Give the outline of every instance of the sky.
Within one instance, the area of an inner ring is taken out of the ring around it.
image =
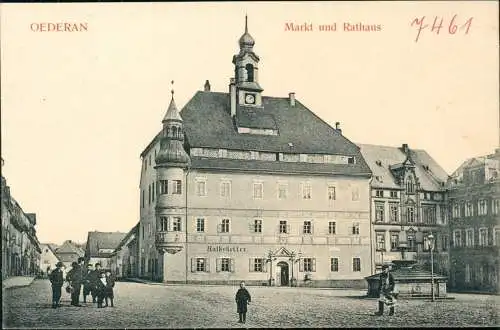
[[[259,81],[265,96],[287,97],[289,92],[295,92],[296,98],[333,127],[338,121],[345,136],[352,142],[396,146],[406,143],[412,148],[425,150],[450,174],[467,158],[493,153],[499,146],[499,105],[498,2],[452,2],[422,2],[325,2],[161,3],[1,4],[1,153],[4,163],[2,170],[13,195],[26,213],[37,213],[37,234],[40,241],[59,244],[68,239],[84,243],[89,230],[129,232],[139,219],[140,154],[161,128],[161,122],[170,101],[173,79],[176,105],[181,109],[209,79],[213,91],[227,92],[233,72],[232,56],[239,51],[238,40],[244,31],[245,13],[248,17],[249,32],[256,41],[254,50],[260,58]],[[86,23],[87,32],[40,31],[47,23]],[[345,31],[356,24],[379,26],[380,31]],[[289,31],[290,24],[312,26],[312,31]],[[319,25],[335,24],[337,31],[319,31]],[[418,26],[411,21],[423,18],[423,27],[417,39]]]

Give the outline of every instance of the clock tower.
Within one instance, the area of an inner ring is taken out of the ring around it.
[[[232,62],[235,66],[235,78],[231,80],[231,98],[232,108],[237,106],[262,107],[262,98],[261,94],[263,90],[258,83],[258,67],[259,57],[254,53],[253,48],[255,42],[253,38],[248,32],[248,20],[246,15],[245,18],[245,31],[239,40],[239,44],[240,50],[238,54],[233,56]],[[232,109],[232,113],[233,115],[236,109]]]

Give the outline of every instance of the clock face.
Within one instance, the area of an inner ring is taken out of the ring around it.
[[[252,94],[246,94],[245,97],[245,102],[248,104],[254,104],[255,102],[255,96]]]

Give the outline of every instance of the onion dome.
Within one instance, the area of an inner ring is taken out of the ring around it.
[[[245,33],[241,36],[239,40],[239,44],[241,49],[250,49],[255,45],[255,41],[252,36],[248,33],[248,29],[247,16],[245,16]]]
[[[156,157],[156,162],[159,166],[164,165],[186,165],[190,163],[190,158],[184,149],[182,141],[165,138],[162,138],[160,144],[160,148],[159,152]]]

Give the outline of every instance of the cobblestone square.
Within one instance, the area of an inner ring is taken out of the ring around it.
[[[3,292],[3,328],[10,328],[153,328],[256,328],[269,327],[274,328],[315,327],[405,327],[498,326],[498,296],[466,294],[449,294],[456,299],[433,302],[426,300],[399,300],[396,310],[396,315],[378,317],[373,315],[378,301],[365,297],[365,291],[297,288],[284,288],[248,287],[252,297],[246,324],[239,324],[234,297],[237,287],[221,286],[208,286],[145,284],[125,282],[118,282],[115,288],[115,307],[99,309],[90,303],[83,307],[72,307],[69,303],[69,295],[63,292],[62,307],[58,309],[51,309],[51,294],[50,283],[46,280],[35,280],[31,286],[9,289]]]

